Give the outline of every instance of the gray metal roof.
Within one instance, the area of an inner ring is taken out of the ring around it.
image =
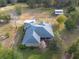
[[[53,30],[52,31],[52,26],[51,25],[46,23],[40,24],[30,23],[26,23],[25,25],[24,23],[25,34],[23,39],[22,44],[29,45],[27,46],[31,45],[30,46],[35,44],[35,46],[39,44],[40,42],[40,38],[50,38],[50,39],[54,37]]]
[[[29,44],[31,47],[33,44],[37,44],[37,46],[39,42],[40,44],[40,36],[33,30],[36,28],[33,27],[31,27],[28,29],[27,30],[25,33],[22,43],[23,44],[27,46]]]

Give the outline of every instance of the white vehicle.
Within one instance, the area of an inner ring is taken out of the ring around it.
[[[61,9],[56,9],[55,12],[56,15],[64,14],[64,11]]]

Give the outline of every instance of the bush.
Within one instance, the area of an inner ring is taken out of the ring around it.
[[[79,39],[74,43],[72,44],[68,50],[69,55],[70,54],[74,54],[78,52],[79,51],[78,47],[79,49]]]
[[[73,59],[79,59],[79,51],[75,53]]]
[[[72,11],[74,12],[70,12],[68,15],[69,19],[65,22],[66,28],[66,29],[71,30],[75,29],[76,27],[77,29],[77,24],[79,24],[78,20],[79,21],[78,17],[79,19],[79,13],[76,11]]]
[[[52,52],[57,53],[62,53],[64,51],[62,39],[61,41],[60,38],[56,36],[49,44],[49,48]]]
[[[52,50],[56,50],[57,52],[58,48],[57,43],[54,39],[53,43],[51,43],[50,48]]]
[[[11,19],[9,14],[5,12],[1,11],[3,12],[0,12],[0,20],[4,20],[4,22],[9,22],[10,18]]]
[[[74,20],[69,19],[65,22],[65,26],[67,30],[72,30],[77,28],[76,23]]]
[[[71,11],[70,16],[71,18],[75,20],[73,21],[77,22],[79,19],[79,13],[76,11],[72,12]]]
[[[0,49],[0,59],[21,59],[22,57],[21,53],[18,52],[14,50],[10,49]],[[6,53],[5,54],[5,52],[6,52]]]
[[[0,15],[0,19],[5,20],[10,20],[10,15]]]
[[[74,44],[69,48],[68,53],[70,54],[75,53],[77,50],[77,46],[78,45]]]
[[[26,49],[26,46],[21,44],[19,45],[19,49]]]
[[[65,22],[67,18],[65,15],[59,15],[57,18],[57,22],[60,23],[60,24]]]
[[[75,11],[75,7],[70,6],[67,10],[67,14],[68,13]]]
[[[39,6],[43,7],[49,7],[47,6],[51,4],[51,0],[27,0],[27,4],[28,4],[30,8],[35,8],[38,4],[38,8]],[[41,6],[41,5],[42,5],[43,6]]]
[[[79,59],[79,38],[76,43],[75,41],[75,45],[74,43],[69,49],[68,52],[71,54],[73,54],[73,59]]]
[[[6,1],[4,0],[0,0],[0,7],[1,7],[6,5]]]
[[[7,33],[4,35],[8,38],[11,36],[9,35],[11,34]]]
[[[23,8],[19,5],[15,5],[15,9],[17,14],[20,15],[21,15],[22,9]]]

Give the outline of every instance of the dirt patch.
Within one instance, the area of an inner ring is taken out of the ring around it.
[[[45,12],[41,13],[33,13],[29,12],[31,13],[28,12],[23,14],[19,17],[21,21],[22,19],[23,21],[26,20],[32,19],[34,16],[35,18],[38,22],[41,21],[47,22],[51,24],[53,24],[57,23],[56,20],[56,18],[54,17],[50,17],[50,15],[49,14]]]
[[[61,37],[64,41],[65,44],[68,48],[70,46],[79,39],[79,28],[77,29],[72,32],[66,31],[66,30],[62,32]]]

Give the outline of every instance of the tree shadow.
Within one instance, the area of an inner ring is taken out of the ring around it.
[[[28,48],[24,50],[21,50],[21,52],[23,55],[23,59],[52,59],[53,55],[53,52],[49,51],[41,52],[37,49],[32,49]]]

